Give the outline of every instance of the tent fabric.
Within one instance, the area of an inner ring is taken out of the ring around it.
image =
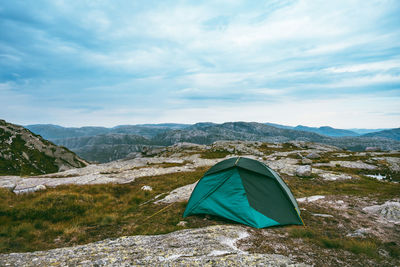
[[[290,190],[281,178],[272,170],[266,165],[258,161],[251,159],[239,157],[235,157],[219,162],[208,170],[193,191],[183,216],[185,217],[196,214],[209,214],[218,216],[247,225],[258,228],[262,228],[271,226],[293,224],[303,225],[297,203]]]

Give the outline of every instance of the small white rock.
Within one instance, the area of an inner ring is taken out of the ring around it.
[[[46,190],[47,189],[45,185],[38,185],[35,187],[35,191]]]
[[[312,153],[309,153],[306,157],[310,159],[318,159],[322,157],[317,153],[315,152],[310,152]]]
[[[187,225],[187,221],[181,221],[176,225],[178,226],[185,227]]]
[[[312,160],[307,158],[303,158],[301,162],[303,163],[301,164],[312,164]]]
[[[152,191],[153,190],[151,186],[145,185],[141,187],[141,190],[146,191]]]
[[[316,213],[312,214],[313,216],[322,217],[331,218],[332,217],[333,219],[333,216],[328,214],[321,214]]]
[[[365,228],[361,228],[359,229],[358,229],[353,232],[347,234],[346,236],[351,237],[359,237],[364,238],[366,234],[370,233],[369,232],[369,229]]]
[[[296,175],[300,177],[310,177],[312,173],[312,167],[309,165],[301,165],[303,166],[298,166],[296,170]]]
[[[313,196],[301,198],[296,199],[298,203],[299,202],[312,202],[316,201],[320,199],[324,199],[326,197],[322,195],[316,195],[314,196]]]

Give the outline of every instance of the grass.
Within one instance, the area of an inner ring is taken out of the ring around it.
[[[352,196],[363,197],[368,196],[370,199],[383,200],[391,199],[399,197],[400,187],[400,183],[391,183],[368,177],[361,176],[357,179],[342,180],[334,181],[327,181],[318,178],[310,179],[300,179],[284,175],[281,176],[289,186],[296,197],[304,197],[314,195],[335,195]]]
[[[119,185],[112,184],[79,186],[75,185],[61,186],[30,194],[16,195],[4,189],[0,189],[0,253],[41,250],[87,243],[118,236],[144,234],[159,234],[171,232],[183,228],[177,225],[182,217],[187,202],[176,203],[161,213],[151,216],[167,205],[154,205],[151,200],[157,195],[168,192],[176,188],[196,181],[202,177],[207,168],[200,168],[193,172],[176,173],[159,176],[140,178],[129,184]],[[356,180],[334,181],[330,182],[319,179],[300,179],[292,177],[284,177],[296,197],[308,196],[317,194],[328,195],[359,196],[367,196],[379,199],[390,199],[399,195],[400,185],[396,184],[381,182],[374,179],[362,178]],[[355,240],[343,237],[337,230],[337,222],[347,220],[335,214],[335,220],[329,219],[317,219],[308,211],[304,211],[302,215],[307,227],[290,227],[288,231],[290,238],[300,238],[321,247],[331,249],[343,249],[356,254],[363,254],[374,258],[378,247],[383,245],[372,240]],[[192,216],[184,219],[188,222],[187,227],[199,227],[228,222],[216,219],[204,221],[200,216]],[[394,257],[400,253],[396,245],[389,243],[384,246]],[[139,190],[144,185],[148,185],[154,188],[152,192]],[[318,213],[326,212],[313,206],[312,211]]]
[[[378,253],[383,249],[389,252],[394,263],[398,257],[399,250],[395,242],[385,243],[373,236],[368,235],[363,238],[355,238],[346,236],[348,233],[357,229],[365,223],[364,219],[355,218],[350,220],[345,214],[347,211],[337,210],[322,206],[315,203],[303,203],[302,217],[306,225],[304,226],[292,226],[271,228],[267,230],[253,230],[252,238],[248,246],[251,252],[260,253],[274,253],[286,255],[294,254],[303,260],[318,266],[340,266],[342,262],[346,262],[347,266],[357,266],[366,263],[378,266],[387,266],[378,263],[384,263],[388,261]],[[313,216],[314,213],[328,213],[334,216],[333,218],[325,218]]]
[[[348,168],[340,166],[340,164],[336,164],[334,167],[328,166],[318,166],[317,168],[324,170],[336,172],[347,173],[349,174],[362,175],[370,174],[375,175],[380,174],[387,177],[389,180],[400,181],[400,172],[396,172],[392,171],[386,166],[381,166],[379,169],[375,170],[360,169],[354,168]]]
[[[305,227],[303,228],[293,228],[289,230],[289,237],[294,238],[300,238],[305,239],[309,242],[314,243],[324,248],[333,249],[341,249],[349,251],[355,254],[364,254],[370,257],[374,258],[378,256],[378,252],[377,249],[380,243],[378,241],[370,239],[362,240],[364,239],[345,238],[336,233],[329,231],[325,231],[315,230],[316,228]]]
[[[208,150],[200,153],[200,158],[207,159],[212,159],[223,158],[227,156],[232,154],[232,153],[226,150]]]
[[[177,225],[182,218],[186,203],[175,203],[164,211],[148,219],[152,215],[166,206],[153,204],[150,200],[159,194],[168,192],[178,187],[197,181],[205,172],[206,168],[200,168],[195,171],[170,174],[159,176],[139,178],[132,183],[121,185],[113,184],[80,186],[76,185],[61,186],[29,194],[16,195],[4,189],[0,189],[0,253],[34,251],[81,244],[124,235],[149,234],[160,234],[182,229]],[[187,227],[199,227],[222,222],[217,220],[205,221],[200,217],[194,216],[184,219],[188,222]],[[140,190],[143,185],[149,185],[153,188],[152,192]]]
[[[182,161],[184,162],[172,162],[154,163],[147,163],[147,166],[145,167],[152,167],[150,166],[164,168],[177,167],[184,166],[193,162],[186,160]]]
[[[372,164],[380,166],[377,170],[373,170],[352,168],[341,167],[339,163],[334,166],[318,166],[317,168],[329,171],[339,172],[358,175],[363,175],[370,174],[375,175],[380,174],[386,176],[390,180],[396,181],[400,181],[400,172],[391,171],[387,162],[383,160],[378,160]],[[354,152],[340,152],[349,156],[345,157],[335,157],[336,152],[327,152],[322,155],[320,159],[313,159],[313,163],[328,163],[331,161],[338,161],[336,160],[345,161],[365,161],[371,159],[372,156],[368,152],[364,155],[359,155]],[[383,154],[376,157],[398,157],[400,156],[399,152],[394,154]]]
[[[302,148],[297,147],[290,143],[284,143],[280,144],[280,147],[272,147],[271,144],[267,143],[264,143],[256,149],[262,152],[266,155],[269,155],[276,152],[286,152],[296,150],[302,150]]]

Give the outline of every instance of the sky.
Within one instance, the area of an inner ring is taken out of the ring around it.
[[[351,1],[242,1],[238,0],[206,1],[143,1],[119,0],[113,1],[91,0],[5,0],[0,2],[0,118],[20,125],[48,123],[66,126],[111,126],[129,124],[174,122],[179,123],[243,121],[268,122],[290,125],[331,126],[338,128],[400,128],[400,1]]]

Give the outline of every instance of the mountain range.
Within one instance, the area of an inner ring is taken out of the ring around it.
[[[181,130],[189,128],[194,128],[218,125],[218,124],[210,122],[201,122],[194,124],[184,124],[172,123],[150,124],[124,125],[119,125],[111,128],[91,126],[79,127],[81,128],[73,127],[66,127],[50,124],[41,124],[27,125],[25,127],[33,132],[39,133],[43,138],[50,139],[69,138],[73,137],[92,136],[104,134],[130,134],[139,135],[147,138],[151,138],[161,133],[164,133],[171,130]],[[312,127],[300,125],[294,126],[290,126],[272,123],[264,123],[265,125],[272,126],[276,128],[294,130],[317,133],[321,135],[334,137],[351,136],[366,136],[372,133],[392,129],[362,129],[358,128],[350,129],[339,129],[328,126]],[[395,138],[393,139],[400,140]]]
[[[361,135],[353,131],[328,127],[309,127],[300,125],[295,127],[268,123],[244,122],[230,122],[219,124],[208,122],[192,124],[176,124],[172,123],[158,124],[122,125],[111,128],[97,127],[68,128],[55,125],[29,125],[25,127],[59,145],[65,146],[87,160],[101,162],[107,162],[125,157],[132,153],[140,152],[145,148],[156,146],[166,146],[181,142],[188,142],[200,144],[210,144],[219,140],[241,140],[271,142],[286,142],[294,140],[316,142],[338,146],[344,149],[361,151],[368,147],[374,147],[384,150],[400,149],[400,142],[399,128],[381,131],[371,132]]]
[[[265,124],[279,128],[297,130],[312,132],[318,133],[319,134],[333,137],[350,136],[360,136],[368,133],[372,133],[391,129],[361,129],[357,128],[349,129],[339,129],[328,126],[314,127],[305,126],[301,125],[295,126],[290,126],[272,123],[265,123]]]

